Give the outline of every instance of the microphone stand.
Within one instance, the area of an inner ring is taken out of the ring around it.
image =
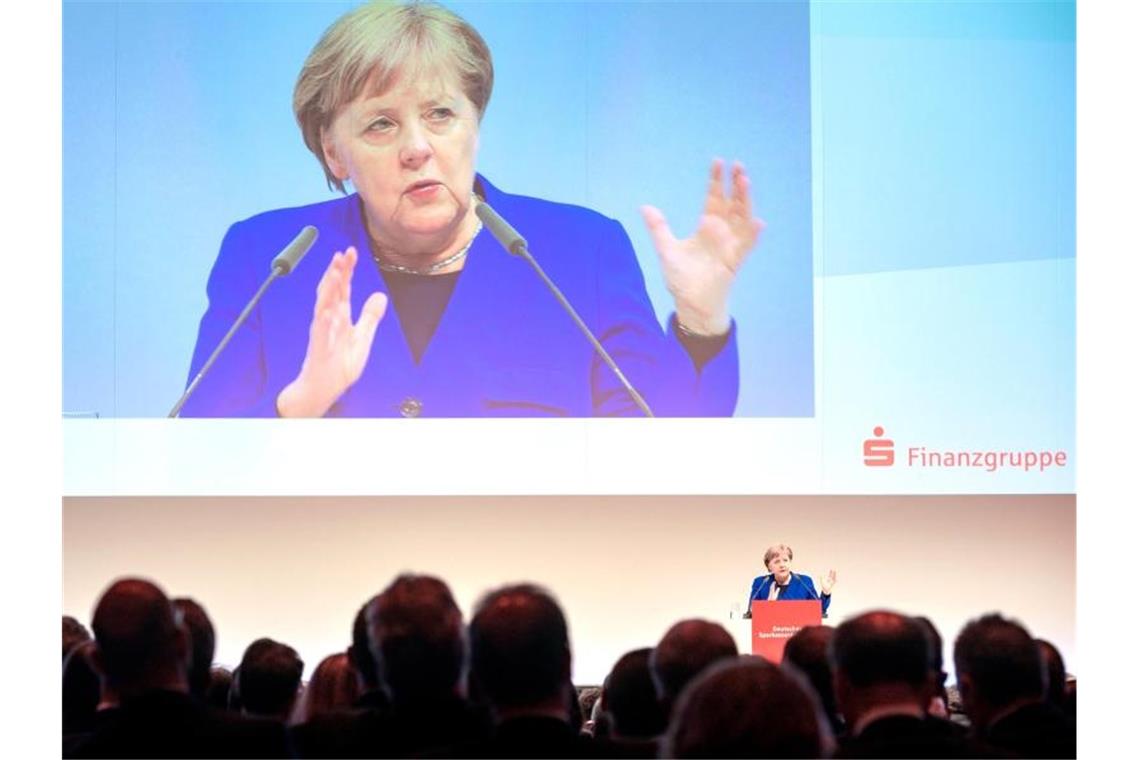
[[[494,210],[484,202],[479,201],[476,207],[476,214],[508,252],[524,259],[532,266],[538,275],[589,341],[597,353],[612,371],[635,403],[645,416],[651,418],[655,416],[644,399],[627,378],[610,355],[593,334],[564,295],[529,252],[526,240]]]

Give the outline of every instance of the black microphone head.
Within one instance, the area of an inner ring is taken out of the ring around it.
[[[273,259],[270,269],[282,276],[289,275],[310,249],[318,237],[318,231],[316,227],[310,225],[303,228],[300,232],[289,244],[286,248]]]
[[[477,201],[475,212],[477,216],[506,250],[512,254],[519,255],[527,249],[527,241],[502,217],[487,204],[482,201]]]

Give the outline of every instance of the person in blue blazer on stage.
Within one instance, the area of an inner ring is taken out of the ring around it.
[[[753,601],[804,600],[817,599],[821,601],[823,616],[827,618],[832,589],[836,580],[836,570],[830,570],[821,583],[818,593],[810,576],[793,573],[791,567],[793,552],[790,546],[783,544],[776,544],[767,549],[764,556],[764,563],[769,573],[754,579],[746,606],[745,618],[751,618],[751,605]]]

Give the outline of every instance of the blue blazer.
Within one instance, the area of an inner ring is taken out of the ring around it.
[[[831,594],[822,596],[817,592],[810,576],[793,573],[779,601],[820,599],[821,603],[823,616],[826,617],[831,600]],[[774,579],[773,574],[767,574],[754,579],[746,609],[750,613],[752,601],[767,601]]]
[[[640,411],[525,260],[509,255],[485,228],[475,239],[439,325],[420,361],[415,362],[393,308],[382,319],[363,375],[328,412],[329,416],[388,417],[415,407],[421,416],[638,416]],[[307,224],[319,229],[317,243],[293,273],[275,283],[181,412],[183,416],[228,417],[275,416],[277,395],[298,373],[304,357],[317,284],[334,252],[354,245],[360,253],[352,288],[352,316],[356,319],[369,293],[388,290],[370,257],[370,245],[358,194],[323,203],[264,213],[230,227],[206,286],[209,304],[201,323],[188,377],[193,377],[268,273],[272,258]],[[734,326],[726,347],[698,371],[673,330],[663,331],[652,308],[630,240],[619,223],[588,209],[502,193],[480,176],[487,202],[527,238],[534,256],[561,289],[656,414],[664,416],[731,416],[737,401],[739,370]]]

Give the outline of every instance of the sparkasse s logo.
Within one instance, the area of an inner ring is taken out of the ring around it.
[[[864,439],[863,446],[864,465],[871,467],[888,467],[893,465],[895,457],[894,450],[894,440],[883,438],[884,430],[882,426],[876,426],[872,431],[875,438]]]

